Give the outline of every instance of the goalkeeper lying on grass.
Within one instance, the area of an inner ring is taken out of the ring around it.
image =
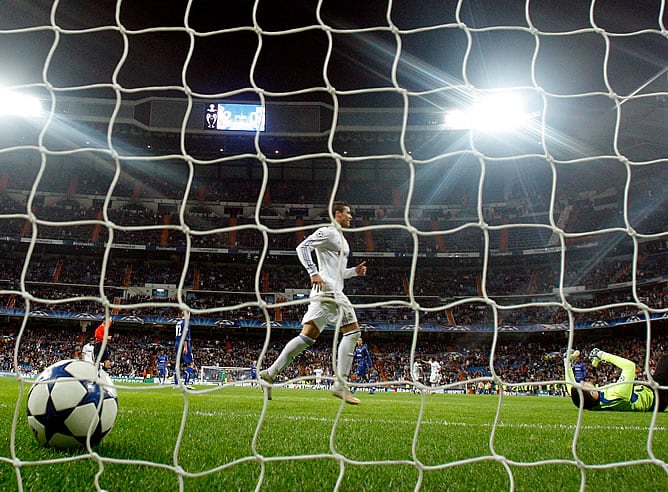
[[[590,354],[592,366],[597,367],[600,362],[611,363],[622,370],[617,383],[601,390],[597,389],[594,385],[588,382],[582,382],[582,393],[574,386],[575,378],[573,374],[571,362],[579,356],[579,351],[572,351],[569,357],[565,359],[565,369],[566,379],[573,403],[579,408],[582,396],[584,409],[599,411],[653,411],[655,407],[662,412],[668,405],[668,389],[658,389],[658,396],[652,388],[646,385],[632,383],[636,378],[636,364],[622,357],[611,354],[598,349],[593,349]],[[664,355],[660,358],[652,378],[662,386],[668,386],[668,355]]]

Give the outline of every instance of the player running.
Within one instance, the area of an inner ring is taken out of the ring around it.
[[[338,346],[337,363],[337,379],[331,389],[333,395],[344,400],[348,404],[359,404],[360,400],[351,394],[345,383],[352,366],[354,349],[361,334],[356,314],[350,301],[343,291],[344,280],[356,276],[366,276],[367,268],[364,261],[354,267],[347,267],[347,261],[350,250],[349,245],[340,229],[350,227],[352,215],[349,205],[344,202],[338,201],[333,203],[332,213],[336,224],[319,228],[296,247],[298,258],[310,276],[311,286],[310,303],[302,321],[302,332],[287,343],[278,357],[270,367],[260,372],[260,378],[271,385],[277,376],[298,355],[307,348],[313,345],[323,329],[328,325],[340,323],[341,327],[342,339]],[[271,386],[266,386],[267,398],[271,400]],[[315,252],[317,263],[311,256]]]

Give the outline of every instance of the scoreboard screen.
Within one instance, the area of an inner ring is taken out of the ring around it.
[[[205,121],[205,128],[210,129],[224,131],[265,131],[265,125],[266,121],[265,112],[265,107],[261,105],[244,104],[212,103],[206,104]]]

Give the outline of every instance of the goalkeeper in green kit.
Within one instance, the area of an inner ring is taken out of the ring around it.
[[[597,367],[600,362],[610,363],[622,370],[617,382],[604,389],[600,390],[588,382],[582,382],[582,394],[573,385],[575,381],[571,364],[565,361],[566,379],[573,403],[579,408],[581,397],[583,400],[583,408],[587,410],[600,411],[653,411],[655,406],[660,413],[668,406],[668,389],[659,389],[657,393],[651,387],[642,384],[632,383],[636,378],[636,364],[628,359],[605,352],[599,349],[593,349],[590,354],[592,366]],[[660,358],[652,378],[661,386],[668,386],[668,355],[664,355]],[[575,360],[579,355],[579,351],[572,351],[568,356],[569,361]]]

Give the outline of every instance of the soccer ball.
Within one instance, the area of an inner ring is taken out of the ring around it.
[[[92,363],[81,360],[64,360],[47,367],[38,377],[29,392],[27,402],[28,424],[40,445],[61,449],[85,446],[89,433],[91,446],[96,446],[112,428],[115,422],[118,410],[116,390],[111,379],[101,368],[98,372]]]

